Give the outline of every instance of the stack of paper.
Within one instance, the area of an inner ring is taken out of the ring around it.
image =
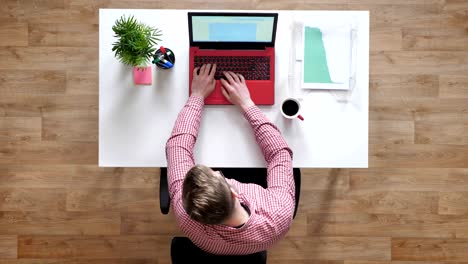
[[[315,25],[308,24],[303,25],[302,38],[302,46],[298,55],[302,57],[302,89],[327,89],[350,90],[352,50],[352,29],[351,25],[331,26],[323,25]]]

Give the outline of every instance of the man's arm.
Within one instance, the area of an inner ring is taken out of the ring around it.
[[[216,65],[206,64],[199,68],[195,68],[193,73],[192,88],[192,95],[188,100],[184,107],[179,114],[170,137],[166,144],[166,153],[168,173],[168,182],[169,192],[172,200],[175,194],[180,193],[185,175],[187,172],[195,163],[193,155],[193,151],[196,141],[200,125],[203,106],[204,106],[204,100],[214,89],[216,83],[214,77],[216,69]]]
[[[222,93],[230,102],[239,106],[244,111],[244,115],[250,123],[252,127],[257,141],[268,164],[268,174],[267,178],[268,188],[272,190],[279,189],[287,190],[288,199],[294,199],[294,181],[292,167],[292,152],[287,145],[276,126],[268,120],[268,119],[252,101],[243,76],[230,72],[225,73],[226,80],[221,80],[223,87]]]
[[[292,152],[285,141],[277,127],[272,123],[268,119],[260,110],[257,106],[251,106],[245,110],[244,115],[251,125],[257,142],[261,149],[267,163],[268,174],[267,181],[269,189],[282,188],[289,190],[293,198],[294,196],[294,183],[292,167]]]
[[[194,164],[193,150],[195,145],[201,120],[202,111],[204,104],[204,98],[199,96],[191,96],[179,114],[172,132],[171,135],[166,144],[166,153],[168,173],[168,180],[169,192],[172,198],[175,193],[180,190],[186,173]]]
[[[256,140],[268,164],[267,173],[267,180],[268,188],[265,190],[268,194],[268,219],[274,220],[271,224],[275,231],[275,238],[283,237],[289,229],[293,217],[295,200],[295,189],[292,165],[292,152],[288,146],[275,125],[268,120],[268,119],[252,101],[243,76],[230,72],[225,74],[227,80],[222,80],[223,88],[223,95],[232,103],[237,105],[243,110],[245,118],[249,121],[255,134]],[[264,232],[257,230],[259,236],[266,240],[271,239],[272,233],[268,231]]]

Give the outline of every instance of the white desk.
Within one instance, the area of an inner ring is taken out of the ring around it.
[[[276,42],[276,69],[275,106],[260,106],[261,110],[279,127],[294,153],[294,166],[303,168],[314,167],[368,167],[368,94],[369,50],[369,16],[367,11],[272,11],[279,13]],[[99,166],[138,167],[166,167],[165,144],[173,127],[176,117],[188,98],[188,53],[189,47],[187,17],[187,10],[152,10],[100,9],[99,26]],[[349,102],[340,102],[328,91],[307,92],[296,87],[294,95],[303,97],[303,107],[302,114],[305,118],[304,122],[297,120],[286,120],[280,115],[279,103],[290,94],[288,86],[289,52],[292,45],[291,40],[292,21],[304,17],[320,19],[322,17],[341,19],[345,17],[353,18],[357,21],[358,31],[356,87]],[[263,167],[265,163],[248,124],[235,106],[205,106],[203,117],[195,152],[196,162],[215,167]],[[134,15],[137,20],[161,29],[163,33],[161,44],[173,50],[176,56],[175,68],[168,70],[153,69],[153,86],[137,86],[133,85],[131,68],[120,64],[111,51],[114,40],[112,26],[122,14]]]

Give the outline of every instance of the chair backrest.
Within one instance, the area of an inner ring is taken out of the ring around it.
[[[200,249],[195,245],[186,237],[174,237],[171,244],[171,258],[173,264],[198,263],[215,263],[228,264],[232,263],[239,264],[266,264],[267,252],[265,251],[258,252],[254,254],[241,256],[222,256],[209,254]],[[213,168],[213,170],[221,170],[226,178],[231,178],[243,183],[252,183],[257,184],[267,189],[267,183],[266,179],[267,173],[267,168]],[[162,214],[166,214],[169,212],[170,204],[170,198],[168,190],[167,173],[167,168],[161,168],[160,175],[160,206]],[[295,187],[295,203],[294,218],[296,215],[300,197],[301,181],[301,173],[299,168],[293,168]]]
[[[171,256],[172,264],[212,263],[229,264],[266,264],[267,256],[267,252],[263,251],[248,255],[243,255],[223,256],[210,254],[203,251],[196,246],[186,237],[173,237],[171,244]]]
[[[240,182],[245,183],[254,183],[266,188],[267,184],[266,178],[267,172],[267,168],[212,168],[215,170],[221,170],[226,177],[235,179]],[[160,168],[160,209],[163,214],[168,214],[170,207],[170,198],[168,189],[167,172],[167,168]],[[298,206],[300,198],[301,184],[301,172],[299,168],[294,168],[293,172],[295,184],[295,208],[293,217],[295,217],[297,213]]]

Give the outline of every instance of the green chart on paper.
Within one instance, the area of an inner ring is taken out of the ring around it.
[[[331,79],[328,65],[326,53],[321,31],[319,28],[311,27],[305,27],[304,36],[304,79],[304,83],[334,83]]]

